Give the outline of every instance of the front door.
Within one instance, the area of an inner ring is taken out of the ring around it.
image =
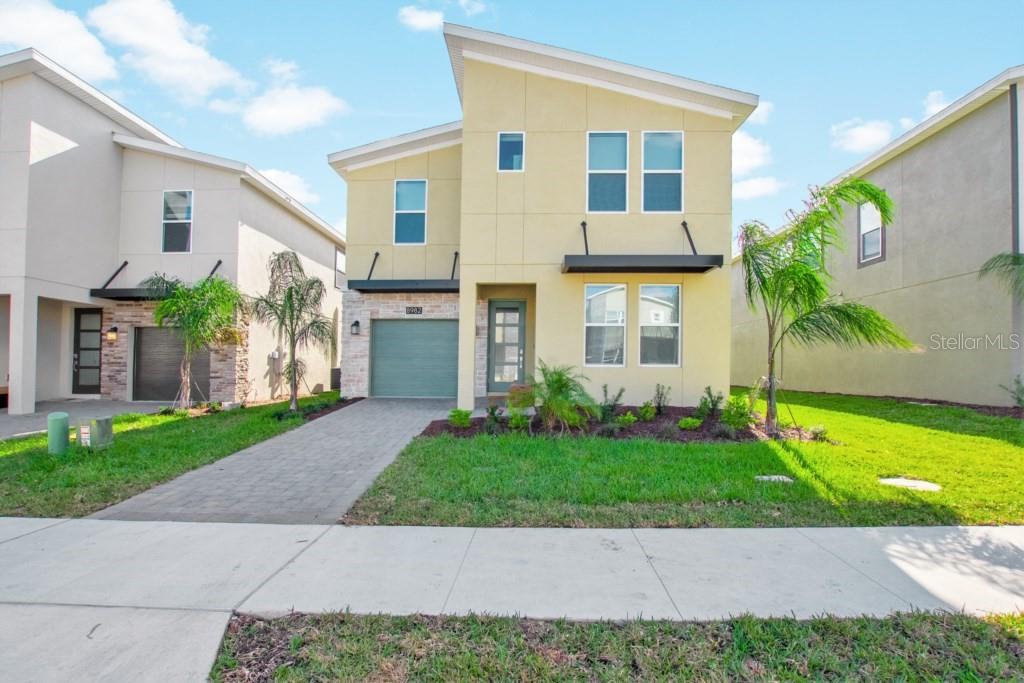
[[[512,384],[521,383],[525,380],[525,341],[526,305],[524,301],[491,300],[489,304],[488,361],[488,392],[505,393]]]
[[[74,335],[72,393],[79,394],[100,394],[101,340],[102,309],[78,309],[74,313]]]

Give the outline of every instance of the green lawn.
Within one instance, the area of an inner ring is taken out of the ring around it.
[[[273,414],[287,407],[287,402],[189,418],[176,416],[129,414],[114,419],[115,443],[106,450],[93,452],[73,445],[65,456],[47,455],[45,434],[0,441],[0,516],[39,516],[48,517],[83,516],[125,499],[188,471],[209,463],[302,424],[302,418],[295,415],[279,421]],[[337,391],[300,400],[305,405],[336,401]]]
[[[341,614],[317,616],[297,615],[271,621],[234,617],[211,675],[215,681],[406,680],[429,681],[501,680],[505,681],[686,680],[714,681],[741,680],[948,681],[1020,680],[1024,669],[1024,617],[1017,615],[990,622],[962,615],[914,613],[879,619],[762,620],[746,617],[711,623],[662,622],[598,623],[551,622],[505,618],[356,616]]]
[[[554,439],[509,435],[463,439],[447,436],[417,439],[387,468],[345,519],[351,523],[488,526],[684,527],[936,525],[941,524],[1024,524],[1024,497],[1019,494],[1024,475],[1024,420],[984,415],[964,408],[913,405],[892,400],[785,392],[798,424],[826,426],[833,443],[783,442],[676,444],[652,441],[617,441],[598,438]],[[941,492],[918,492],[879,485],[878,477],[903,476],[940,483]],[[792,485],[754,482],[758,474],[786,474],[796,481]],[[782,416],[789,419],[789,408],[783,407]]]

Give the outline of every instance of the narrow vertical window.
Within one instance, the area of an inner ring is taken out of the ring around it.
[[[683,132],[644,132],[643,137],[643,212],[681,212],[683,208]]]
[[[597,213],[621,213],[627,211],[628,145],[628,134],[624,132],[589,132],[588,136],[587,173],[587,211]]]
[[[523,171],[525,160],[525,134],[521,132],[500,132],[498,136],[498,171],[507,172]]]
[[[427,180],[397,180],[395,184],[395,199],[394,240],[395,244],[425,244],[426,238]]]
[[[859,204],[858,210],[860,263],[877,260],[883,258],[883,228],[881,216],[876,207],[869,203]]]
[[[680,358],[680,285],[641,285],[640,290],[639,315],[640,325],[640,364],[646,366],[678,366]]]
[[[627,300],[627,290],[625,285],[617,284],[587,284],[585,288],[585,366],[612,366],[623,367],[625,363],[625,339]]]
[[[345,252],[339,249],[335,249],[335,287],[339,289],[344,287],[346,276],[346,256]]]
[[[162,249],[163,253],[186,253],[191,251],[192,207],[193,191],[164,191],[163,196],[163,226]]]

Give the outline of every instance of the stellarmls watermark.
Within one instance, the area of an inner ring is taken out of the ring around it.
[[[1006,333],[975,335],[960,333],[950,336],[936,333],[929,336],[929,350],[938,351],[1019,351],[1023,348],[1021,335],[1016,333]]]

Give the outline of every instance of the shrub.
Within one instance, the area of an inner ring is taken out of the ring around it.
[[[1024,376],[1018,374],[1014,379],[1011,386],[1004,385],[1000,385],[1001,388],[1008,392],[1016,407],[1020,408],[1024,408]]]
[[[457,428],[468,428],[471,423],[471,411],[455,408],[450,411],[448,417],[448,422],[450,426]]]
[[[636,415],[631,411],[628,411],[620,415],[615,418],[615,422],[622,427],[627,427],[636,423],[638,419]]]
[[[533,381],[535,398],[539,404],[538,413],[548,431],[554,431],[557,426],[563,434],[568,428],[581,426],[589,415],[597,416],[599,412],[598,406],[587,393],[581,382],[585,377],[581,375],[571,366],[550,366],[538,359],[538,366],[541,376],[540,381]]]
[[[514,408],[522,411],[535,406],[535,395],[533,386],[528,384],[512,384],[509,389],[506,401],[507,405],[510,409]]]
[[[659,438],[666,440],[675,440],[678,434],[678,431],[674,425],[670,422],[665,422],[660,425],[657,434]]]
[[[492,405],[487,408],[487,413],[484,424],[484,432],[491,435],[495,435],[501,432],[502,428],[500,417],[500,409],[497,405]]]
[[[644,422],[649,422],[654,420],[658,412],[652,402],[648,401],[638,408],[637,412],[640,420]]]
[[[217,401],[218,402],[211,402],[208,407],[208,413],[217,413],[222,412],[223,406],[221,402]]]
[[[653,400],[657,415],[662,415],[668,403],[671,392],[671,387],[657,383]]]
[[[737,435],[736,429],[729,425],[724,423],[718,423],[712,430],[712,434],[715,438],[730,439],[734,440]]]
[[[687,431],[691,431],[699,429],[703,423],[699,418],[693,417],[682,417],[677,424],[679,429]]]
[[[511,430],[517,432],[526,431],[530,425],[530,418],[521,408],[511,408],[510,406],[508,413],[508,425]]]
[[[614,422],[602,423],[597,426],[593,432],[595,436],[604,437],[614,437],[618,435],[622,428],[622,425],[618,424],[617,422],[613,421]]]
[[[823,442],[828,440],[827,431],[826,427],[822,425],[815,425],[808,428],[808,433],[811,440],[816,441]]]
[[[724,398],[721,392],[714,393],[710,386],[706,386],[703,394],[693,415],[701,420],[716,419],[719,415]]]
[[[720,421],[736,430],[748,429],[754,421],[754,417],[746,396],[731,396],[726,405],[721,416]]]
[[[603,398],[599,406],[599,418],[602,423],[609,423],[613,421],[618,408],[621,403],[622,397],[626,389],[620,387],[617,393],[609,397],[608,389],[608,385],[604,384],[602,387]]]

